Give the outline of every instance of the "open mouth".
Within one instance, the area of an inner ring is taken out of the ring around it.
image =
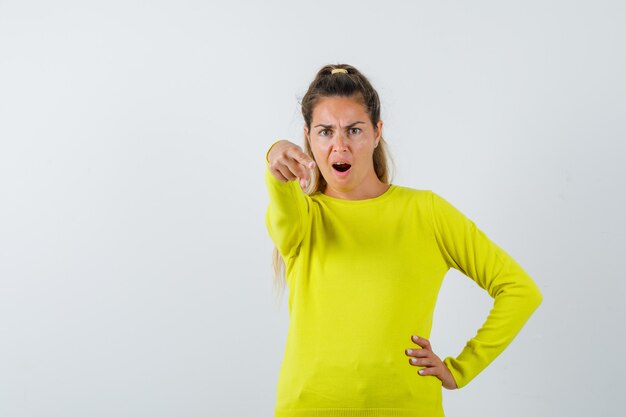
[[[351,165],[346,163],[333,163],[332,165],[333,169],[334,169],[339,172],[344,172],[348,171],[351,167]]]

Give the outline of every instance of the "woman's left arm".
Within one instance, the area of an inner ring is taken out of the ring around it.
[[[446,200],[433,192],[432,196],[432,213],[436,239],[441,253],[447,264],[468,276],[489,293],[494,300],[494,305],[484,323],[474,337],[470,339],[457,357],[446,357],[443,361],[454,377],[458,388],[465,386],[497,357],[513,340],[533,313],[542,302],[543,297],[537,285],[521,266],[507,253],[483,233],[473,222]]]

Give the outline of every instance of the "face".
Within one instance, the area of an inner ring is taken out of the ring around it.
[[[305,125],[305,136],[308,141],[317,164],[328,185],[324,194],[342,196],[349,198],[367,194],[382,184],[375,174],[373,162],[373,153],[381,138],[382,126],[382,121],[378,121],[376,128],[372,125],[369,115],[361,101],[351,97],[332,96],[319,99],[313,111],[310,133]]]

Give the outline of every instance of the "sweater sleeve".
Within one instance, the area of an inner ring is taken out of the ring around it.
[[[283,182],[273,176],[269,169],[269,165],[266,158],[265,171],[265,180],[269,196],[269,204],[266,211],[265,220],[268,233],[284,260],[294,256],[298,251],[308,226],[309,220],[309,213],[310,197],[303,192],[297,179]]]
[[[431,192],[433,215],[436,239],[440,251],[448,266],[459,270],[474,281],[494,299],[494,304],[485,321],[474,337],[470,339],[457,357],[446,357],[443,361],[453,375],[458,388],[464,387],[496,358],[512,341],[542,301],[542,294],[532,279],[516,261],[501,248],[487,237],[474,223],[441,196]]]

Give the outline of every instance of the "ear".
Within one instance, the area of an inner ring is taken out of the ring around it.
[[[377,147],[382,136],[382,132],[383,122],[382,120],[379,120],[377,124],[376,131],[375,143],[375,147]]]
[[[309,130],[307,126],[305,124],[303,131],[304,129],[304,134],[305,138],[309,144],[310,146],[310,141]]]

